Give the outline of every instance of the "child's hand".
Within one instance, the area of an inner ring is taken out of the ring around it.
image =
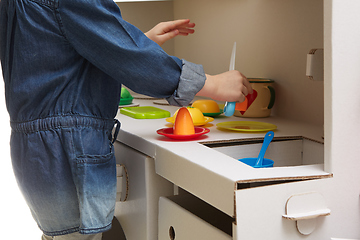
[[[217,75],[212,76],[210,75],[206,75],[207,79],[206,79],[204,87],[197,93],[197,96],[202,96],[209,97],[215,100],[223,101],[236,102],[243,102],[246,95],[253,92],[252,88],[249,82],[245,76],[238,71],[234,70],[235,71],[230,71]]]
[[[190,34],[194,33],[194,29],[195,23],[190,23],[190,19],[180,19],[182,20],[178,20],[166,22],[162,22],[158,24],[153,28],[144,34],[146,35],[146,36],[155,42],[160,46],[168,40],[169,40],[177,36],[177,35],[186,36]]]

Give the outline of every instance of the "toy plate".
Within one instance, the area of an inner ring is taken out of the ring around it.
[[[204,116],[213,117],[217,116],[223,113],[223,110],[220,110],[220,112],[214,113],[203,113]]]
[[[121,98],[120,101],[119,105],[121,106],[122,105],[128,105],[132,103],[133,99],[133,97],[128,97],[130,98]]]
[[[170,116],[170,112],[169,112],[165,110],[150,106],[142,106],[138,107],[125,107],[120,109],[120,113],[136,119],[156,119],[168,117]]]
[[[216,124],[217,128],[235,131],[248,132],[258,132],[269,131],[277,129],[277,126],[273,124],[261,122],[249,121],[232,121],[228,122],[224,122]]]
[[[207,128],[199,127],[195,127],[195,134],[189,135],[175,135],[173,132],[173,128],[165,128],[157,130],[157,133],[164,136],[174,139],[179,140],[188,140],[196,138],[200,136],[209,132],[211,131]]]

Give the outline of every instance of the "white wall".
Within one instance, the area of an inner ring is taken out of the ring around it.
[[[174,6],[175,18],[189,18],[196,23],[196,32],[193,36],[186,38],[176,38],[175,43],[175,55],[203,65],[208,74],[217,74],[228,70],[232,45],[235,40],[237,45],[236,69],[242,72],[248,77],[262,77],[276,80],[276,99],[273,114],[284,117],[312,123],[323,126],[323,82],[314,82],[306,79],[306,56],[311,48],[323,48],[323,0],[195,0],[174,0]]]

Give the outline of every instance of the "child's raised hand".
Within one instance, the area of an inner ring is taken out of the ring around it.
[[[193,28],[195,27],[195,23],[191,23],[189,19],[183,19],[179,20],[165,22],[162,22],[158,24],[153,28],[144,34],[146,35],[146,36],[155,42],[160,46],[168,40],[169,40],[179,35],[182,36],[186,36],[190,34],[194,33],[195,30]]]

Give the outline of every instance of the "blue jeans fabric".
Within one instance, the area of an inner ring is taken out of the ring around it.
[[[202,66],[188,62],[166,54],[157,44],[146,37],[140,30],[123,20],[119,9],[113,0],[0,0],[0,56],[5,86],[6,103],[12,125],[11,148],[13,167],[17,180],[35,219],[46,235],[52,236],[78,232],[86,234],[98,233],[110,228],[115,202],[115,162],[112,146],[111,131],[118,108],[121,87],[122,83],[136,92],[156,97],[167,98],[172,105],[187,105],[204,85],[205,75]]]
[[[23,123],[12,123],[11,152],[13,167],[18,183],[25,198],[28,203],[33,216],[44,233],[51,236],[79,232],[83,234],[91,234],[107,230],[111,227],[116,195],[116,171],[114,167],[116,163],[113,150],[112,135],[113,121],[107,121],[100,119],[85,117],[64,116],[37,120]]]
[[[102,238],[102,233],[100,233],[93,235],[84,235],[77,233],[74,233],[70,234],[58,236],[55,236],[51,237],[43,234],[41,240],[101,240]]]
[[[204,85],[205,77],[202,67],[168,55],[154,42],[149,39],[138,29],[121,18],[120,10],[112,0],[2,0],[0,4],[0,55],[4,74],[7,107],[12,121],[21,122],[51,116],[73,114],[111,119],[116,115],[120,96],[120,85],[123,84],[136,92],[155,97],[168,98],[171,103],[177,105],[187,105]]]

